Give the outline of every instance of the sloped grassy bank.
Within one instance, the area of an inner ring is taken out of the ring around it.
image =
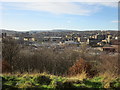
[[[100,89],[107,88],[111,88],[115,89],[116,88],[120,88],[120,78],[115,78],[115,79],[108,82],[104,82],[105,78],[100,77],[96,77],[89,79],[91,78],[82,79],[78,79],[80,78],[76,79],[72,78],[73,79],[66,77],[57,76],[46,74],[35,74],[31,75],[27,74],[22,75],[18,74],[19,75],[15,74],[17,75],[2,75],[0,76],[2,79],[2,89],[5,90],[7,89],[8,90],[12,88],[16,88],[17,90],[17,88],[28,89],[33,89],[31,90],[38,88],[44,90],[62,90],[68,88],[76,89],[83,88],[102,88]]]

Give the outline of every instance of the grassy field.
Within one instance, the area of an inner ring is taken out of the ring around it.
[[[11,88],[21,88],[25,90],[28,89],[32,89],[32,90],[36,88],[38,88],[44,90],[62,90],[68,88],[76,89],[85,88],[102,88],[100,89],[106,88],[110,88],[114,90],[116,88],[120,88],[120,78],[116,78],[108,80],[109,79],[105,80],[107,79],[102,77],[97,76],[99,77],[89,78],[79,78],[79,76],[75,77],[64,77],[51,75],[43,73],[41,74],[21,74],[23,75],[17,74],[13,75],[9,74],[0,75],[1,79],[2,77],[2,81],[3,87],[2,85],[3,90],[9,90]]]

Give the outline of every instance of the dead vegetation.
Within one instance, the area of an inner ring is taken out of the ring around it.
[[[112,56],[114,55],[107,55],[107,54],[99,56],[97,55],[88,55],[87,51],[86,46],[82,46],[81,49],[76,51],[72,49],[68,48],[67,48],[63,50],[55,50],[51,48],[38,48],[37,50],[33,50],[25,48],[21,48],[21,50],[19,49],[19,45],[15,45],[17,44],[13,41],[9,40],[3,42],[3,50],[2,50],[4,54],[3,55],[3,60],[2,64],[3,68],[2,69],[3,73],[18,73],[16,72],[23,73],[25,72],[30,73],[35,73],[33,72],[39,73],[46,72],[50,74],[65,76],[68,75],[74,76],[76,75],[78,76],[84,72],[86,76],[87,77],[91,77],[102,74],[107,73],[111,75],[118,76],[120,73],[120,68],[118,55]]]

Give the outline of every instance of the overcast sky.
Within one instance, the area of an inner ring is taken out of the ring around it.
[[[118,30],[118,3],[116,2],[93,2],[9,2],[5,1],[7,2],[1,2],[0,4],[0,8],[1,12],[0,15],[1,23],[0,28],[3,29],[15,30],[19,31],[28,30],[49,30],[56,29],[83,30],[107,30],[114,29]]]

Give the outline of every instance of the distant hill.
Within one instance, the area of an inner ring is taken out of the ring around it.
[[[20,33],[24,32],[25,34],[25,32],[34,33],[47,32],[57,32],[55,33],[59,32],[63,33],[61,32],[67,32],[65,33],[69,32],[73,32],[86,33],[86,34],[89,33],[99,33],[102,31],[100,30],[88,30],[82,31],[74,30],[60,29],[46,30],[35,30],[25,31],[21,31],[10,30],[0,29],[1,32],[2,30],[2,33],[13,34],[17,33],[21,32]],[[116,30],[103,30],[102,32],[109,32],[114,33],[118,33],[118,31]]]
[[[13,34],[17,32],[18,31],[10,30],[0,29],[0,31],[3,31],[1,33]]]
[[[72,30],[60,29],[56,29],[49,31],[52,32],[77,32],[75,31],[80,32],[76,30]]]
[[[40,32],[81,32],[76,30],[72,30],[60,29],[55,29],[51,30],[32,30],[27,32],[32,32],[34,33],[37,32],[35,33]]]

